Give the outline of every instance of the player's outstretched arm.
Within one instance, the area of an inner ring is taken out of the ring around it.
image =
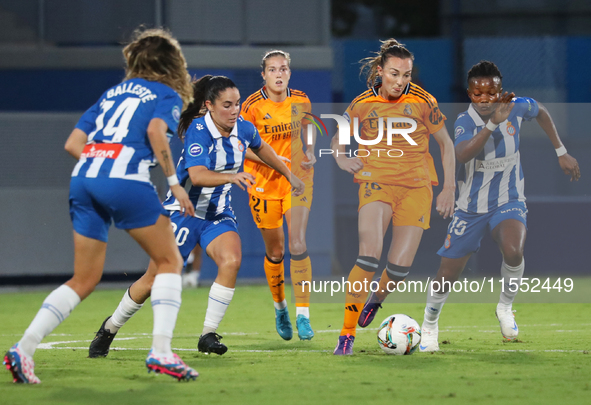
[[[455,194],[455,157],[454,146],[445,126],[444,126],[432,135],[438,143],[441,150],[441,154],[444,173],[444,180],[443,189],[436,199],[436,209],[438,212],[444,219],[452,216],[454,208]]]
[[[174,164],[172,159],[172,155],[166,133],[168,126],[165,121],[159,118],[153,118],[148,125],[147,134],[153,151],[169,183],[170,191],[180,204],[181,210],[186,216],[194,216],[194,207],[185,189],[179,185]]]
[[[537,122],[547,135],[551,141],[559,157],[558,158],[559,164],[564,173],[571,176],[570,181],[578,181],[580,177],[580,169],[577,160],[573,157],[566,153],[566,149],[562,143],[552,118],[545,106],[538,102],[539,112],[536,118]]]
[[[252,152],[262,160],[261,161],[281,174],[287,179],[289,180],[292,187],[293,196],[300,196],[304,191],[304,183],[292,173],[282,160],[280,160],[274,149],[264,141],[262,141],[261,146],[257,149],[252,149]]]

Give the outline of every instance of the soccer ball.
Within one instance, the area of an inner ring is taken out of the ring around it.
[[[377,336],[378,343],[382,349],[386,354],[399,355],[410,355],[418,348],[421,340],[421,330],[419,324],[412,318],[403,314],[396,314],[387,317],[380,325]]]

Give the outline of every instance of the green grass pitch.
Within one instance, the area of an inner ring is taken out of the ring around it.
[[[88,359],[87,347],[104,318],[113,312],[124,290],[101,290],[94,293],[77,308],[67,320],[45,339],[35,356],[37,375],[43,382],[37,386],[13,384],[9,371],[0,372],[0,404],[164,404],[168,403],[305,404],[425,403],[452,404],[524,404],[591,403],[591,331],[590,304],[555,304],[515,303],[516,318],[520,328],[520,342],[504,343],[494,314],[495,304],[446,304],[440,322],[441,353],[416,353],[411,356],[387,356],[377,346],[375,325],[357,333],[354,357],[332,356],[343,317],[342,304],[312,304],[311,322],[317,336],[311,341],[284,341],[275,333],[272,301],[267,286],[239,286],[219,331],[230,350],[223,356],[200,354],[195,349],[204,318],[208,289],[202,288],[185,291],[172,345],[180,356],[200,373],[197,381],[180,383],[168,376],[148,374],[143,362],[151,343],[152,313],[149,303],[119,332],[107,359]],[[0,349],[6,350],[19,339],[43,301],[48,292],[0,294]],[[390,314],[405,313],[422,322],[423,303],[403,304],[386,303],[378,316],[378,321]],[[295,324],[295,307],[290,303],[291,319]]]

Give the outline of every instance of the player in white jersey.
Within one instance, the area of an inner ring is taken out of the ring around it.
[[[171,340],[181,301],[181,271],[183,263],[175,243],[170,221],[149,179],[148,169],[156,157],[168,179],[172,193],[177,197],[184,212],[193,216],[194,209],[185,190],[180,185],[174,169],[166,132],[174,134],[183,105],[191,100],[191,87],[185,59],[177,41],[167,32],[156,29],[136,32],[134,40],[122,50],[126,61],[126,76],[124,82],[106,91],[95,105],[84,114],[66,142],[65,149],[79,161],[72,174],[70,189],[70,213],[74,229],[74,276],[48,296],[21,340],[5,354],[4,363],[13,375],[14,382],[40,383],[34,372],[33,355],[41,340],[55,329],[81,301],[92,292],[101,279],[106,254],[108,230],[113,219],[117,228],[126,230],[148,254],[155,263],[155,277],[151,292],[154,316],[153,345],[145,363],[149,370],[170,375],[179,379],[195,379],[198,373],[182,361],[171,349]]]
[[[482,237],[489,230],[502,253],[503,259],[501,275],[508,283],[511,278],[517,282],[506,286],[500,296],[496,311],[503,336],[507,339],[515,339],[518,334],[518,328],[511,308],[524,271],[523,249],[526,236],[526,209],[524,191],[524,178],[519,156],[519,135],[522,122],[535,118],[550,139],[558,156],[558,162],[563,171],[575,181],[580,178],[578,162],[566,152],[549,113],[543,105],[530,98],[515,98],[513,93],[502,93],[502,74],[493,62],[482,61],[472,67],[468,74],[468,94],[472,103],[467,111],[459,115],[455,123],[455,148],[457,159],[461,164],[458,176],[459,195],[456,208],[443,246],[438,252],[442,259],[435,281],[441,283],[443,279],[452,283],[458,279],[472,253],[478,251]],[[438,318],[449,292],[449,283],[439,292],[433,291],[432,283],[428,293],[422,330],[421,351],[438,351]]]
[[[179,135],[185,134],[184,149],[177,165],[177,173],[183,186],[190,181],[189,197],[195,208],[195,215],[190,217],[182,216],[182,205],[176,196],[170,193],[163,206],[170,211],[177,244],[185,261],[197,243],[212,258],[218,267],[218,274],[210,290],[204,325],[198,344],[198,351],[223,355],[228,348],[220,342],[221,336],[215,333],[233,297],[237,275],[241,262],[241,241],[238,234],[236,218],[231,206],[231,188],[233,183],[243,189],[251,187],[255,179],[250,173],[240,172],[247,148],[251,149],[259,158],[286,178],[292,186],[294,196],[302,195],[305,184],[293,175],[271,147],[262,140],[255,126],[240,116],[240,94],[234,83],[225,76],[205,76],[194,84],[194,101],[181,116],[179,127]],[[104,321],[89,349],[89,357],[103,357],[107,355],[112,341],[118,331],[149,297],[155,274],[155,262],[151,261],[147,273],[129,288],[115,312]]]

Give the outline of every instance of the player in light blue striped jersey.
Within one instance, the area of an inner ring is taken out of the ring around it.
[[[163,208],[149,177],[149,168],[157,159],[167,177],[172,191],[186,214],[193,215],[194,209],[186,192],[179,184],[171,156],[167,134],[175,134],[183,103],[189,104],[192,96],[190,77],[187,71],[186,62],[178,42],[166,30],[137,30],[134,40],[122,50],[127,64],[125,81],[106,91],[100,98],[81,118],[66,142],[65,149],[79,161],[72,174],[70,188],[70,213],[74,230],[74,276],[48,296],[21,340],[6,353],[4,362],[12,373],[15,382],[38,383],[32,358],[39,343],[65,319],[81,300],[85,299],[94,289],[101,279],[106,254],[108,230],[112,220],[117,228],[124,229],[137,241],[155,263],[155,275],[151,293],[154,316],[153,344],[145,363],[149,370],[188,380],[197,378],[197,372],[183,362],[171,349],[171,340],[181,301],[182,282],[180,274],[183,263],[177,248],[167,212]]]
[[[461,164],[457,179],[459,195],[456,210],[452,218],[444,244],[438,252],[442,259],[435,281],[453,281],[457,280],[472,253],[478,251],[482,237],[489,231],[503,254],[501,273],[507,285],[512,278],[519,285],[524,269],[523,249],[526,236],[526,219],[527,211],[524,192],[524,177],[519,154],[520,129],[523,122],[535,119],[550,139],[556,151],[560,168],[575,181],[581,176],[577,160],[569,155],[562,143],[550,115],[545,107],[531,98],[517,97],[512,93],[502,93],[502,74],[493,62],[482,61],[472,67],[468,74],[468,95],[472,102],[467,111],[459,115],[454,125],[456,157]],[[448,287],[438,292],[429,287],[422,331],[421,351],[438,351],[438,318],[449,291]],[[518,335],[518,328],[513,315],[512,304],[518,289],[514,285],[505,287],[500,297],[496,312],[503,336],[507,339],[515,339]]]
[[[204,325],[198,344],[198,350],[207,353],[225,354],[227,347],[220,342],[221,336],[215,333],[233,297],[237,275],[241,262],[241,243],[237,228],[237,221],[231,206],[231,188],[233,183],[244,190],[254,184],[254,176],[241,170],[247,147],[268,165],[283,175],[291,183],[294,197],[304,192],[304,183],[292,174],[270,146],[262,140],[254,125],[240,116],[240,94],[232,80],[223,76],[205,76],[194,83],[194,101],[181,116],[178,135],[184,135],[184,148],[177,166],[177,174],[182,186],[189,186],[189,197],[195,209],[195,216],[185,217],[182,212],[182,205],[175,194],[169,192],[164,207],[169,211],[178,246],[185,262],[197,243],[212,258],[218,267],[218,274],[210,290]],[[149,296],[155,273],[155,266],[152,260],[146,274],[130,287],[113,315],[107,318],[99,330],[89,349],[89,357],[103,357],[107,355],[115,334],[140,307]]]

